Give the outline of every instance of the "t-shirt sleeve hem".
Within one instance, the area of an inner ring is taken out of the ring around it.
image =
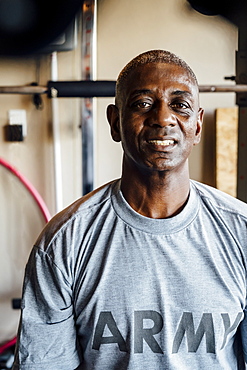
[[[15,364],[14,362],[12,369],[10,370],[49,370],[72,370],[77,369],[81,362],[75,359],[74,360],[66,361],[65,363],[65,361],[57,363],[55,361],[52,363],[39,363],[21,364]]]

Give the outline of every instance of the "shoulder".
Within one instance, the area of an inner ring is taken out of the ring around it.
[[[41,248],[45,248],[49,245],[51,241],[59,235],[67,233],[72,233],[72,230],[80,230],[80,234],[85,226],[94,220],[96,216],[102,209],[106,212],[109,211],[109,207],[111,207],[111,197],[114,190],[117,186],[120,180],[115,180],[98,188],[86,195],[78,199],[70,205],[63,210],[57,214],[50,220],[41,233],[38,238],[35,244],[40,246]]]
[[[237,216],[242,217],[247,220],[247,204],[244,202],[237,199],[230,195],[219,190],[211,186],[192,180],[191,179],[192,186],[194,186],[203,203],[210,207],[217,209],[219,212],[223,212]]]

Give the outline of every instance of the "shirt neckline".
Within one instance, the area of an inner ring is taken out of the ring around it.
[[[185,206],[182,211],[178,214],[170,218],[164,219],[155,219],[146,217],[140,214],[133,209],[132,208],[125,199],[122,193],[120,188],[121,184],[121,179],[113,184],[111,201],[114,209],[117,215],[127,224],[132,228],[137,229],[146,233],[161,234],[169,235],[177,232],[187,227],[193,221],[197,214],[199,209],[199,198],[195,186],[191,180],[190,182],[190,191],[189,198]]]

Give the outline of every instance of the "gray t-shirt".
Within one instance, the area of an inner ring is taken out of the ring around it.
[[[120,190],[120,180],[117,180],[80,199],[56,216],[46,227],[36,242],[27,265],[22,302],[23,308],[20,329],[20,337],[14,369],[55,370],[72,370],[78,367],[87,370],[154,370],[158,369],[183,370],[245,369],[243,357],[247,352],[247,323],[244,319],[246,303],[247,205],[211,187],[192,181],[189,200],[183,210],[176,216],[166,219],[151,219],[136,213],[124,199]]]

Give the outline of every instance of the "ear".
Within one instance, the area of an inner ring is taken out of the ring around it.
[[[119,117],[119,111],[116,105],[112,104],[110,104],[107,108],[107,119],[109,123],[111,130],[111,135],[113,140],[117,142],[120,142],[121,140],[120,130]]]
[[[194,145],[196,145],[200,142],[202,130],[203,121],[204,111],[202,108],[199,108],[198,113],[196,129],[195,139],[194,140]]]

